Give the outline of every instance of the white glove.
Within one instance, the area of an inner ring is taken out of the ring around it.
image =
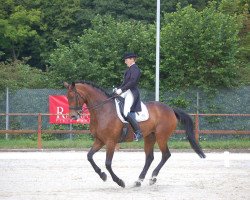
[[[118,89],[114,92],[118,95],[120,95],[122,92],[122,90],[120,89]]]

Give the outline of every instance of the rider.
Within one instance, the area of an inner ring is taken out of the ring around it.
[[[115,90],[116,95],[120,95],[125,99],[124,110],[124,114],[126,118],[127,121],[129,122],[133,129],[135,134],[135,140],[137,141],[141,139],[142,138],[142,134],[139,126],[135,118],[135,112],[137,112],[141,111],[141,109],[140,94],[137,86],[140,78],[141,74],[140,70],[136,63],[136,58],[137,58],[136,54],[132,53],[126,53],[123,57],[128,68],[125,72],[124,76],[124,80],[121,86],[117,87],[119,88]]]

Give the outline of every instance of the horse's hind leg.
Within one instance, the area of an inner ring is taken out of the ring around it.
[[[146,158],[144,167],[140,175],[139,174],[139,179],[135,182],[135,186],[138,187],[142,186],[141,185],[141,183],[144,179],[151,164],[154,159],[154,152],[153,150],[156,139],[155,140],[155,136],[152,132],[150,135],[144,138],[144,149]]]
[[[166,140],[162,141],[161,139],[161,141],[157,140],[159,147],[162,153],[162,157],[160,163],[158,165],[154,170],[152,174],[152,176],[149,183],[150,183],[150,185],[154,184],[157,180],[156,178],[159,172],[168,159],[170,158],[171,154],[166,143]]]
[[[88,153],[87,156],[88,160],[91,164],[95,171],[100,177],[103,181],[106,181],[107,180],[107,176],[105,172],[101,172],[101,170],[96,164],[93,159],[93,155],[101,149],[104,145],[104,143],[100,141],[100,140],[96,138],[92,147]]]

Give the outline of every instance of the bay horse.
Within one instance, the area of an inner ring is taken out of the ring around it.
[[[112,166],[112,160],[116,145],[119,141],[123,127],[123,124],[117,115],[114,98],[103,89],[90,82],[82,81],[78,81],[71,84],[64,82],[64,85],[67,89],[67,95],[69,106],[69,116],[73,119],[78,119],[82,110],[82,106],[85,102],[90,113],[90,132],[94,137],[94,141],[93,145],[87,154],[87,158],[96,172],[104,182],[107,178],[106,173],[101,171],[101,170],[96,164],[93,159],[93,155],[101,149],[106,144],[106,156],[105,165],[115,183],[122,187],[126,187],[124,181],[117,176],[113,171]],[[175,130],[179,121],[184,125],[188,141],[193,149],[201,158],[205,158],[205,155],[197,142],[196,142],[194,134],[192,118],[186,113],[178,109],[174,109],[160,102],[153,101],[145,103],[145,104],[149,112],[149,119],[143,122],[140,122],[139,125],[143,134],[144,142],[144,150],[146,157],[145,164],[141,173],[137,181],[135,181],[135,186],[139,187],[144,179],[149,168],[154,158],[154,144],[157,142],[162,155],[160,162],[153,172],[149,183],[150,185],[155,183],[157,179],[156,178],[159,172],[171,155],[167,143],[171,135]],[[132,128],[129,128],[129,136],[126,141],[133,141],[133,133]]]

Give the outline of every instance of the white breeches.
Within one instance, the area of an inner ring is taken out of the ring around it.
[[[129,112],[130,112],[131,106],[132,106],[134,101],[134,97],[130,89],[120,95],[121,97],[125,98],[124,113],[124,114],[126,118]]]

